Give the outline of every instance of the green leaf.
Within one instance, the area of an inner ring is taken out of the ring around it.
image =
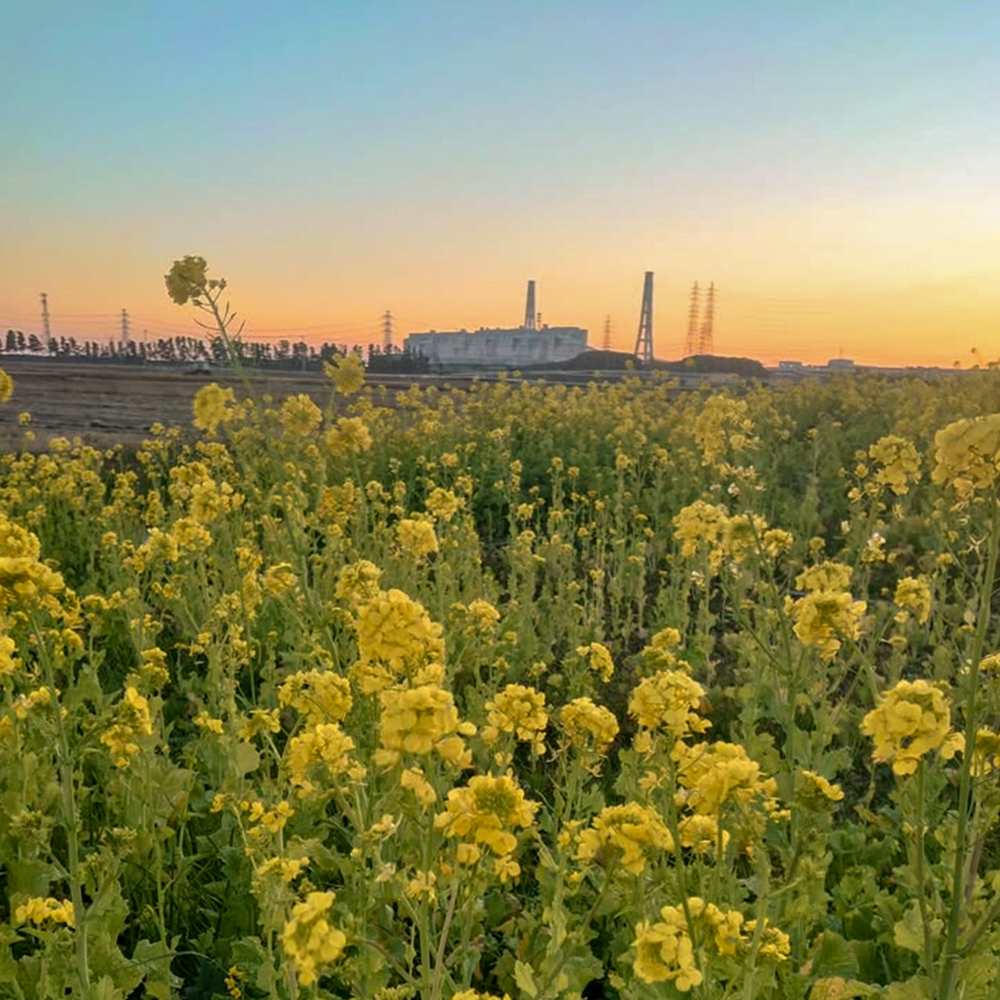
[[[813,972],[825,976],[850,978],[858,974],[860,966],[854,943],[846,940],[834,931],[824,930],[821,945],[813,960]]]
[[[234,761],[238,774],[243,775],[256,771],[260,763],[260,754],[252,744],[242,742],[237,745],[234,757]]]
[[[169,1000],[174,995],[172,991],[180,988],[182,981],[170,971],[170,964],[175,952],[161,943],[154,943],[144,938],[137,943],[132,956],[132,964],[144,972],[144,986],[146,994],[156,1000]]]
[[[538,991],[534,979],[533,971],[531,966],[519,960],[515,964],[515,980],[518,986],[528,997],[533,998],[537,997]]]
[[[918,976],[904,982],[893,983],[888,986],[885,994],[886,1000],[933,1000],[932,985],[928,977]]]
[[[894,924],[894,941],[898,946],[919,954],[923,954],[924,942],[924,928],[918,904],[913,902],[905,913],[903,919]],[[933,918],[929,920],[929,929],[932,937],[940,933],[943,926],[941,918]]]
[[[856,1000],[867,997],[878,996],[881,992],[880,988],[871,986],[856,980],[846,980],[838,977],[816,980],[809,995],[811,1000]]]
[[[994,982],[999,972],[996,954],[989,952],[983,952],[965,959],[962,964],[960,975],[960,979],[964,991],[962,1000],[994,1000],[997,995],[997,988]]]
[[[94,1000],[123,1000],[124,996],[123,992],[115,986],[114,982],[110,976],[104,975],[97,982],[91,985],[89,996]]]

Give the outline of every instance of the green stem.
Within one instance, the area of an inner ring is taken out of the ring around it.
[[[74,915],[76,964],[82,999],[86,1000],[90,993],[87,920],[86,909],[83,900],[80,874],[78,820],[75,798],[74,777],[68,739],[64,723],[61,704],[56,696],[57,689],[53,670],[42,634],[32,618],[31,624],[37,643],[39,660],[42,666],[46,684],[55,699],[55,713],[57,736],[56,745],[57,761],[67,840],[67,855],[70,892]]]
[[[603,883],[599,892],[579,929],[580,938],[583,939],[603,899],[610,880],[607,871],[605,871]],[[556,966],[551,970],[538,988],[537,995],[543,998],[547,989],[554,981],[571,956],[573,949],[567,947],[563,949],[562,954]]]
[[[918,766],[917,778],[918,792],[916,843],[915,848],[916,854],[915,863],[917,883],[917,897],[921,920],[923,939],[923,962],[925,974],[929,975],[932,971],[933,953],[932,955],[930,920],[926,897],[926,886],[924,826],[925,765],[922,759]]]
[[[964,886],[968,859],[969,817],[973,789],[972,770],[974,758],[975,739],[979,724],[977,703],[980,677],[980,663],[985,645],[990,620],[1000,529],[1000,502],[994,496],[991,519],[989,543],[983,585],[979,597],[979,612],[970,665],[969,687],[966,704],[965,748],[960,775],[954,869],[952,883],[952,896],[944,949],[944,959],[937,996],[939,1000],[953,1000],[957,984],[961,954],[958,947],[958,936],[964,908]],[[969,877],[974,878],[975,872],[970,872]]]
[[[435,1000],[439,997],[440,983],[444,967],[444,958],[448,936],[455,911],[459,888],[460,878],[455,878],[437,948],[431,994],[431,1000]]]

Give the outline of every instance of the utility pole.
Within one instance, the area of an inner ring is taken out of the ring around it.
[[[654,357],[653,340],[653,271],[646,271],[645,277],[640,319],[634,353],[637,360],[646,365],[651,365]]]
[[[48,308],[47,294],[43,291],[40,296],[41,300],[41,313],[43,334],[46,350],[51,337],[50,316]]]
[[[690,357],[699,353],[699,342],[698,329],[700,310],[700,294],[697,281],[695,281],[690,294],[688,325],[684,351],[685,357]]]
[[[707,296],[705,312],[701,327],[697,353],[701,355],[710,355],[714,354],[713,332],[714,320],[715,287],[714,282],[710,284]]]

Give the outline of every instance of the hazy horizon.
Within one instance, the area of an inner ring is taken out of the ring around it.
[[[175,257],[200,253],[228,284],[250,338],[378,343],[383,310],[392,309],[396,342],[414,330],[517,326],[523,317],[525,281],[535,278],[544,323],[587,327],[591,346],[600,348],[607,314],[618,351],[635,345],[644,271],[656,274],[654,341],[660,359],[682,356],[691,283],[716,284],[716,354],[817,363],[842,355],[864,364],[967,364],[1000,356],[1000,209],[991,195],[1000,166],[993,93],[1000,9],[909,0],[880,3],[675,3],[513,2],[486,8],[450,2],[304,3],[278,14],[266,3],[175,4],[142,11],[130,4],[8,1],[0,15],[0,51],[11,83],[0,96],[0,128],[9,142],[0,166],[0,327],[41,333],[39,292],[48,293],[53,333],[95,339],[115,334],[122,307],[129,310],[133,336],[198,335],[193,312],[168,301],[162,279]]]

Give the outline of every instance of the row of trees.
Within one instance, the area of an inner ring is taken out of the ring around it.
[[[229,352],[221,336],[205,339],[180,336],[136,341],[100,343],[92,340],[79,341],[74,337],[52,337],[46,343],[34,333],[26,335],[20,330],[9,329],[0,344],[0,353],[89,361],[110,361],[130,363],[189,363],[201,360],[223,365],[229,361]],[[246,342],[234,337],[229,344],[240,363],[250,367],[268,367],[307,370],[319,370],[323,363],[348,352],[345,346],[324,343],[318,347],[301,341]],[[369,369],[374,372],[414,373],[427,370],[426,358],[393,348],[384,349],[375,344],[369,344],[366,352],[360,345],[349,349],[367,356]]]

